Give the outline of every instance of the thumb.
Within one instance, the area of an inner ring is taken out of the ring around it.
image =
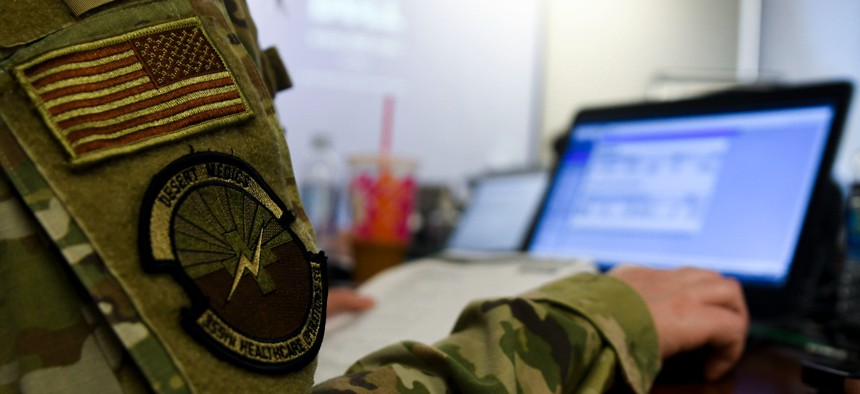
[[[326,316],[333,316],[341,313],[352,312],[360,312],[371,308],[375,303],[373,299],[367,296],[362,295],[349,288],[342,287],[330,289],[328,297]]]

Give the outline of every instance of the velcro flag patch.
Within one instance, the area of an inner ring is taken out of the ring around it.
[[[68,152],[74,164],[87,163],[122,154],[249,118],[252,113],[233,76],[222,58],[206,35],[198,19],[194,18],[158,25],[102,40],[68,47],[47,53],[15,68],[15,74],[38,108],[45,122]]]

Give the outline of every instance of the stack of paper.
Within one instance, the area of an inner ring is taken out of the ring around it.
[[[430,344],[448,335],[463,307],[470,301],[476,299],[516,295],[558,278],[584,272],[592,272],[596,270],[592,262],[580,261],[538,261],[530,258],[522,257],[495,262],[454,263],[438,259],[425,259],[405,264],[381,273],[364,284],[358,291],[374,298],[377,302],[373,309],[361,314],[340,315],[330,319],[327,323],[315,378],[319,382],[342,374],[350,365],[361,357],[392,343],[404,340],[412,340]]]

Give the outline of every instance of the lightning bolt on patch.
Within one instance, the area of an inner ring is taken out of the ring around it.
[[[140,218],[140,246],[143,268],[150,273],[169,272],[184,288],[193,302],[189,309],[183,311],[181,323],[188,333],[218,357],[256,372],[279,373],[300,369],[312,361],[319,349],[324,326],[326,290],[325,257],[322,253],[311,253],[289,227],[296,218],[252,167],[243,160],[221,153],[206,152],[187,155],[170,164],[154,177],[145,195]]]
[[[260,261],[262,238],[263,234],[261,229],[254,252],[253,260],[249,260],[243,253],[240,256],[238,267],[234,276],[233,284],[227,298],[228,303],[232,297],[242,277],[246,270],[252,274],[254,278],[257,278],[260,267]]]

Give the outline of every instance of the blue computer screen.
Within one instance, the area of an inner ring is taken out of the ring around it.
[[[626,262],[659,267],[696,266],[712,269],[746,280],[776,284],[782,283],[788,275],[835,111],[828,105],[812,105],[804,107],[651,119],[589,122],[577,122],[559,164],[529,244],[529,252],[543,256],[591,258],[604,267]]]

